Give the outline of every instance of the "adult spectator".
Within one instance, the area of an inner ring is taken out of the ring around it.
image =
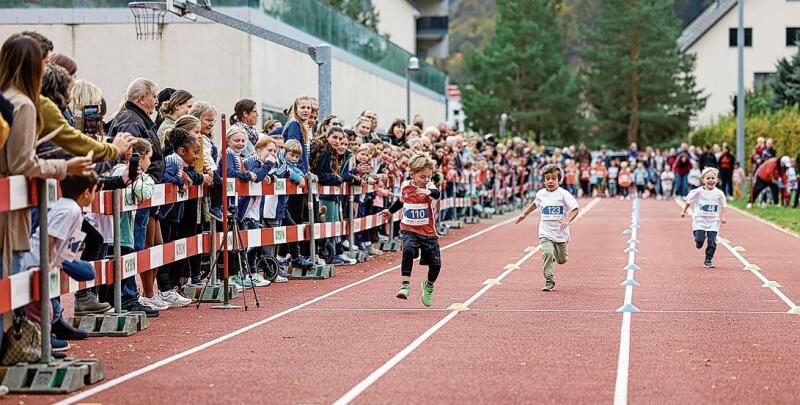
[[[398,146],[402,147],[405,143],[406,133],[406,125],[404,119],[395,119],[389,127],[387,131],[386,137],[386,141],[390,142],[394,146]]]
[[[156,113],[155,126],[156,129],[160,128],[164,118],[160,111],[163,104],[169,100],[176,90],[172,88],[165,88],[160,91],[157,96],[157,101],[155,109]]]
[[[438,133],[439,138],[434,139],[432,138],[431,137],[431,141],[436,142],[443,141],[450,135],[450,131],[451,129],[449,123],[445,122],[442,122],[437,125]]]
[[[78,68],[76,63],[73,59],[68,56],[58,53],[55,54],[50,57],[50,63],[57,65],[65,69],[69,73],[70,77],[74,79],[77,73]]]
[[[157,84],[149,79],[137,78],[130,83],[126,91],[126,101],[114,118],[109,129],[109,137],[114,137],[121,132],[126,132],[138,138],[146,139],[150,142],[153,152],[150,159],[151,163],[147,172],[157,185],[162,182],[165,166],[164,156],[160,147],[160,142],[154,123],[150,117],[154,112],[157,102]],[[141,251],[149,247],[162,244],[160,224],[156,217],[158,207],[140,209],[136,211],[134,223],[134,251]],[[144,296],[151,299],[154,295],[154,283],[158,268],[140,273]],[[123,307],[127,310],[141,310],[141,305],[138,301],[132,300],[130,296],[123,296]]]
[[[720,180],[719,187],[729,197],[733,195],[733,174],[736,161],[735,157],[731,154],[727,145],[723,145],[721,151],[718,161],[718,168],[720,172]]]
[[[412,120],[413,125],[420,129],[424,128],[424,120],[423,116],[419,114],[415,114]]]
[[[249,99],[242,99],[235,104],[234,109],[234,113],[230,117],[230,123],[232,127],[242,128],[247,135],[244,149],[242,150],[241,155],[245,157],[252,155],[255,151],[255,145],[258,141],[258,132],[255,126],[258,122],[259,114],[256,101]]]
[[[758,168],[754,176],[754,180],[749,202],[746,207],[751,208],[756,199],[765,189],[769,188],[771,195],[771,201],[775,203],[779,202],[779,192],[777,183],[779,179],[783,181],[783,184],[787,184],[787,175],[786,171],[792,164],[789,156],[784,156],[779,159],[775,157],[765,160]]]
[[[369,133],[372,138],[376,137],[376,133],[378,126],[378,118],[375,112],[368,110],[362,111],[361,117],[365,117],[365,118],[369,119],[370,124],[370,128]]]
[[[68,153],[75,156],[84,156],[92,152],[94,161],[110,161],[116,159],[121,154],[127,151],[132,140],[128,134],[123,134],[111,144],[97,141],[93,136],[89,136],[74,128],[64,117],[63,113],[53,101],[46,97],[38,97],[34,100],[41,122],[41,126],[38,131],[39,136],[49,137],[53,143]],[[44,55],[44,63],[48,63],[53,47],[51,40],[36,32],[26,31],[20,34],[32,39],[38,44],[41,54]]]
[[[681,153],[678,157],[673,168],[675,176],[674,182],[675,192],[677,196],[685,197],[688,193],[688,176],[692,168],[692,163],[689,157],[688,153]]]
[[[263,127],[263,133],[268,134],[269,134],[281,129],[282,125],[280,121],[276,119],[272,119],[265,121]]]
[[[640,152],[639,152],[637,143],[634,142],[630,144],[630,145],[628,153],[628,160],[632,162],[634,162],[638,159]]]
[[[713,151],[709,145],[705,145],[703,148],[703,152],[699,158],[699,165],[701,171],[708,167],[717,168],[718,164],[717,165],[717,160],[713,152]]]
[[[5,41],[0,49],[0,92],[13,106],[13,121],[6,143],[0,151],[0,177],[19,175],[30,177],[63,179],[68,173],[81,174],[90,171],[92,167],[90,159],[83,157],[72,158],[68,161],[60,159],[47,160],[38,158],[35,153],[35,145],[38,133],[37,124],[41,124],[41,119],[37,113],[34,100],[38,99],[43,75],[44,57],[39,41],[29,36],[21,34],[14,34]],[[2,255],[2,272],[6,275],[18,272],[22,252],[30,249],[31,220],[28,210],[17,210],[0,213],[0,251]]]
[[[162,150],[164,149],[165,143],[165,134],[175,126],[175,122],[182,116],[187,114],[191,107],[194,101],[192,94],[184,90],[175,90],[167,101],[163,102],[159,108],[159,114],[163,120],[159,126],[157,132]]]
[[[580,144],[576,158],[574,159],[578,161],[580,166],[588,166],[591,164],[592,158],[591,152],[588,149],[585,144]]]

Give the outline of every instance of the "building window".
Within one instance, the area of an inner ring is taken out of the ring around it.
[[[754,75],[754,87],[759,87],[764,86],[768,84],[769,84],[770,79],[776,74],[773,72],[755,72]]]
[[[737,40],[737,28],[729,28],[729,47],[738,47]],[[745,40],[744,47],[752,47],[752,28],[745,28],[744,31]]]
[[[800,27],[786,27],[786,46],[797,46],[797,43],[800,43]]]

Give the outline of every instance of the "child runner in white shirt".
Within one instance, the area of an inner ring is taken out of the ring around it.
[[[541,291],[552,291],[555,286],[554,275],[555,261],[560,265],[567,262],[567,244],[570,240],[569,225],[577,216],[579,212],[579,205],[576,199],[567,191],[559,186],[562,175],[562,169],[557,165],[551,164],[543,167],[543,173],[545,188],[536,193],[535,199],[517,219],[515,223],[521,222],[533,211],[538,207],[542,208],[538,233],[542,249],[543,272],[545,279],[545,284]]]
[[[684,217],[689,207],[693,207],[693,217],[692,228],[697,249],[701,249],[706,239],[708,240],[705,255],[704,268],[715,268],[712,261],[716,248],[716,238],[720,228],[720,223],[726,223],[724,216],[724,210],[726,206],[726,197],[723,191],[716,187],[718,179],[718,170],[707,166],[702,173],[703,187],[692,190],[685,199],[686,203],[681,213],[681,217]]]

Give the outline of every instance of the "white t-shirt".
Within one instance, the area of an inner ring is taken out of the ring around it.
[[[59,267],[65,261],[71,261],[75,259],[85,237],[81,229],[83,218],[82,209],[74,200],[67,198],[61,198],[51,206],[48,212],[48,235],[57,239],[54,248],[54,253],[50,260],[50,268]],[[22,269],[40,266],[39,257],[39,231],[38,226],[31,238],[31,250],[25,253],[22,259]]]
[[[694,168],[689,172],[688,177],[688,184],[692,186],[699,187],[701,184],[701,173],[700,169]]]
[[[661,177],[662,188],[667,190],[671,190],[673,186],[674,178],[674,173],[670,171],[666,171],[662,172]]]
[[[567,191],[559,186],[555,191],[551,192],[546,189],[542,189],[537,192],[535,198],[535,204],[540,210],[539,237],[549,239],[555,242],[568,242],[570,239],[569,227],[563,230],[560,229],[560,222],[564,219],[575,209],[580,208],[577,200]]]
[[[686,202],[692,205],[694,211],[692,229],[699,230],[719,232],[720,226],[720,215],[721,209],[725,208],[727,200],[725,195],[718,187],[711,190],[702,187],[690,191],[686,198]]]

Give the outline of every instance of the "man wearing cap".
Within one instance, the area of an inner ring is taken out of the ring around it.
[[[775,157],[765,160],[758,168],[754,176],[754,183],[751,190],[750,199],[746,207],[751,208],[757,197],[765,188],[769,187],[772,197],[772,202],[777,202],[779,197],[777,181],[780,179],[787,185],[787,176],[786,169],[792,166],[791,158],[787,155],[780,158]]]

